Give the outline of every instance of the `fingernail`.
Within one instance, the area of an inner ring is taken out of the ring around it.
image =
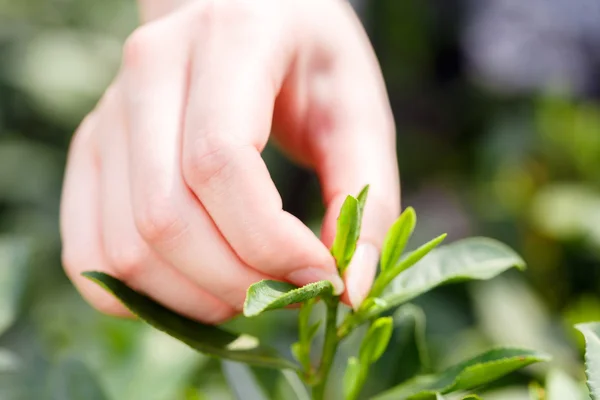
[[[345,288],[343,281],[339,275],[330,273],[321,269],[315,268],[304,268],[306,269],[297,270],[291,273],[287,276],[287,280],[299,286],[302,286],[319,281],[324,280],[330,281],[334,288],[334,295],[339,295],[344,292]]]
[[[367,243],[360,243],[357,248],[346,272],[346,280],[349,300],[354,310],[357,310],[367,296],[369,292],[376,273],[379,251],[373,244]]]

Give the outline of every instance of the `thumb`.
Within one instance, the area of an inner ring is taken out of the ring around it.
[[[365,185],[370,185],[362,221],[361,232],[355,253],[351,262],[346,270],[344,278],[347,289],[343,296],[342,300],[356,309],[368,294],[376,272],[378,260],[385,234],[400,212],[400,189],[395,147],[395,135],[388,132],[365,134],[359,132],[353,134],[346,131],[344,135],[327,135],[329,142],[325,147],[332,150],[323,152],[324,157],[317,160],[317,169],[323,190],[323,195],[327,209],[322,229],[322,241],[330,247],[334,239],[339,212],[345,198],[349,194],[356,196]]]

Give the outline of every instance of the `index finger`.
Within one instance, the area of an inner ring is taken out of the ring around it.
[[[221,25],[217,19],[210,24],[211,31],[199,35],[198,51],[192,62],[191,87],[186,114],[183,143],[183,170],[186,183],[206,209],[221,232],[241,259],[250,266],[269,275],[285,279],[300,285],[324,279],[332,281],[339,292],[343,291],[343,285],[336,271],[334,261],[326,247],[302,222],[282,209],[282,200],[259,153],[270,133],[274,103],[288,60],[278,54],[277,44],[267,43],[263,40],[265,33],[259,24],[247,22],[253,19],[238,10],[234,16],[228,15],[226,27]],[[215,37],[220,38],[217,44],[210,40]]]

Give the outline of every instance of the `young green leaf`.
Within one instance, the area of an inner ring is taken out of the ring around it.
[[[392,280],[404,271],[411,267],[427,255],[445,239],[446,234],[442,234],[421,246],[409,254],[399,262],[392,267],[386,270],[377,278],[371,291],[369,296],[378,296],[382,293]]]
[[[445,399],[442,394],[438,393],[436,393],[436,400],[445,400]]]
[[[360,212],[359,203],[357,199],[351,196],[347,196],[342,206],[337,222],[337,229],[331,251],[336,261],[340,274],[343,273],[351,260],[356,248],[356,243],[359,237],[360,231]]]
[[[408,241],[414,230],[416,223],[416,213],[412,207],[408,207],[394,223],[387,233],[382,247],[381,262],[380,261],[382,271],[386,271],[396,265],[399,261]]]
[[[93,271],[83,272],[84,276],[95,282],[117,297],[124,305],[143,320],[154,327],[170,335],[198,351],[208,355],[270,368],[296,368],[295,364],[278,355],[271,349],[260,345],[257,339],[246,335],[238,335],[214,326],[203,324],[180,315],[166,308],[148,297],[133,290],[117,279],[105,273]]]
[[[365,207],[369,191],[369,185],[367,185],[363,187],[363,188],[360,192],[357,197],[358,206],[359,210],[358,225],[357,230],[360,236],[360,233],[362,225],[362,221]]]
[[[472,238],[461,240],[438,248],[433,251],[425,258],[411,268],[404,271],[391,282],[386,289],[382,298],[387,304],[384,310],[378,309],[379,312],[398,306],[436,287],[447,283],[468,280],[485,280],[490,279],[513,267],[524,270],[525,264],[521,257],[507,246],[495,240],[486,238]]]
[[[482,400],[481,397],[475,394],[470,394],[463,397],[462,400]]]
[[[576,327],[584,336],[586,345],[585,358],[586,367],[587,383],[591,396],[593,400],[600,400],[600,322],[594,322],[592,323],[588,323],[576,325]]]
[[[289,283],[271,280],[263,280],[250,286],[248,290],[244,305],[244,315],[247,317],[254,317],[266,311],[283,308],[289,305],[298,303],[324,295],[331,295],[333,290],[332,282],[326,281],[321,281],[309,284],[299,288]]]
[[[364,368],[356,357],[350,357],[346,368],[344,377],[343,381],[344,391],[344,396],[346,400],[353,400],[357,398],[361,388],[363,382],[361,378],[364,373],[363,368]]]
[[[291,345],[291,349],[294,356],[301,364],[305,372],[311,369],[310,349],[312,340],[316,334],[320,325],[321,321],[311,324],[310,319],[311,313],[316,300],[315,298],[303,302],[299,313],[298,322],[299,341]]]
[[[358,202],[360,214],[362,215],[364,211],[365,206],[368,195],[370,185],[365,185],[356,198]]]
[[[393,331],[393,321],[391,317],[383,317],[374,321],[370,327],[361,344],[359,355],[360,363],[366,366],[375,363],[382,355],[387,347]]]
[[[511,372],[536,362],[547,361],[549,357],[536,351],[512,348],[500,348],[489,351],[451,367],[445,371],[437,374],[419,376],[375,397],[374,400],[397,400],[401,399],[410,400],[425,399],[435,396],[437,392],[443,394],[458,391],[468,390],[493,381]]]

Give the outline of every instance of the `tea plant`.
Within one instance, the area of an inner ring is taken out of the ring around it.
[[[295,361],[285,358],[253,337],[202,324],[172,312],[149,298],[131,289],[114,277],[100,272],[84,272],[85,276],[103,286],[143,320],[205,354],[250,365],[294,371],[311,391],[313,400],[324,399],[329,376],[339,344],[360,326],[366,324],[368,328],[356,355],[348,359],[343,383],[346,400],[358,399],[368,377],[370,368],[385,352],[394,328],[394,319],[386,314],[396,308],[402,306],[395,316],[412,315],[417,322],[422,311],[407,302],[442,284],[460,281],[489,279],[513,267],[523,269],[525,265],[522,259],[508,247],[492,239],[482,238],[465,239],[446,245],[441,245],[446,235],[441,235],[410,252],[404,252],[416,224],[416,214],[412,208],[407,208],[389,230],[382,248],[379,273],[368,296],[356,310],[349,310],[342,316],[340,310],[344,309],[330,282],[322,281],[299,287],[284,282],[267,280],[256,283],[249,288],[244,306],[244,316],[251,317],[299,303],[298,340],[290,346]],[[442,399],[443,394],[457,392],[464,393],[484,385],[522,367],[549,359],[545,354],[531,350],[507,347],[493,349],[466,360],[438,373],[416,376],[401,384],[375,396],[373,400],[430,399]],[[337,230],[331,252],[336,261],[339,273],[343,275],[353,256],[360,233],[361,220],[369,188],[365,187],[357,197],[348,196],[341,209],[337,224]],[[313,308],[319,299],[325,304],[324,338],[319,359],[313,360],[313,341],[322,322],[313,323],[311,319]],[[422,331],[425,325],[423,320],[415,325]],[[474,393],[463,399],[478,399]],[[421,342],[420,352],[427,351]]]

